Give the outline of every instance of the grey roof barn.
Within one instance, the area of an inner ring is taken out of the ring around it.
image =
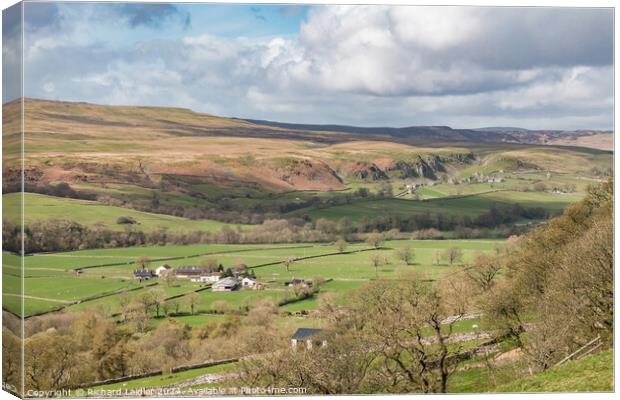
[[[323,331],[322,329],[312,328],[299,328],[291,337],[291,346],[293,350],[296,350],[298,344],[305,342],[307,350],[312,350],[313,344],[319,347],[324,347],[328,342],[320,335]]]

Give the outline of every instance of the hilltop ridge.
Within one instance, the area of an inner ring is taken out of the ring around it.
[[[317,142],[334,143],[355,140],[385,140],[415,144],[427,144],[437,142],[479,143],[510,143],[579,146],[605,150],[611,150],[613,146],[613,133],[608,131],[590,130],[532,130],[508,127],[490,127],[474,129],[462,129],[446,126],[364,127],[335,124],[302,124],[253,119],[218,116],[177,107],[110,105],[25,98],[27,124],[37,126],[40,121],[66,127],[68,123],[91,127],[98,125],[108,128],[105,134],[115,138],[113,128],[126,129],[146,129],[172,136],[221,136],[309,140]],[[4,111],[9,120],[18,116],[13,109],[19,109],[19,100],[3,104]],[[127,139],[126,135],[120,135],[117,139]]]

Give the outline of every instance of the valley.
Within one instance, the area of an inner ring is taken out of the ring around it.
[[[89,392],[142,389],[207,390],[253,382],[253,372],[279,366],[261,364],[267,355],[279,359],[288,353],[291,339],[300,332],[329,332],[330,350],[345,359],[359,353],[354,347],[372,339],[364,333],[346,343],[348,332],[336,332],[355,318],[368,318],[365,306],[381,309],[417,298],[442,316],[436,328],[449,341],[438,347],[431,320],[412,321],[430,358],[420,361],[437,363],[436,352],[442,349],[457,359],[447,390],[453,392],[510,390],[523,385],[545,389],[545,376],[525,377],[525,355],[506,362],[506,354],[522,351],[515,338],[505,334],[492,304],[502,304],[504,293],[493,291],[515,278],[507,261],[519,259],[524,239],[550,228],[570,207],[582,207],[597,187],[606,185],[612,174],[613,153],[604,149],[607,132],[578,132],[561,136],[558,132],[461,130],[446,127],[368,128],[283,124],[213,116],[176,108],[112,106],[26,99],[23,196],[15,103],[5,104],[3,185],[3,312],[9,328],[24,317],[28,346],[47,346],[37,340],[67,341],[55,331],[79,330],[79,351],[101,351],[109,372],[90,365],[90,373],[66,384]],[[103,350],[86,338],[101,330],[109,333],[113,346]],[[406,320],[417,315],[414,306],[408,314],[398,308],[385,315]],[[24,270],[19,256],[22,206],[24,213]],[[299,351],[290,354],[302,365],[315,353]],[[487,383],[490,373],[503,378],[504,385]],[[387,354],[376,353],[374,362],[378,369]],[[528,314],[524,323],[529,327],[539,322]],[[400,330],[398,319],[383,321]],[[445,303],[433,303],[434,289]],[[149,348],[142,359],[135,348]]]

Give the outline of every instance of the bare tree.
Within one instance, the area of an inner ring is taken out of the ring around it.
[[[217,260],[213,259],[205,259],[207,260],[202,260],[197,264],[198,268],[205,271],[210,273],[215,272],[218,270],[218,264]]]
[[[341,239],[337,241],[336,241],[335,245],[338,251],[338,252],[342,253],[345,252],[345,251],[347,247],[347,242]]]
[[[441,262],[442,258],[442,251],[440,250],[435,250],[434,254],[433,252],[433,257],[435,265],[439,266]]]
[[[137,257],[134,263],[138,269],[148,269],[150,265],[150,261],[149,257],[145,256],[140,256],[138,257]]]
[[[296,257],[291,256],[284,258],[283,265],[284,265],[287,272],[290,272],[290,268],[296,261],[297,260]]]
[[[451,311],[444,303],[442,293],[436,288],[420,282],[414,274],[395,283],[379,281],[368,286],[365,291],[359,292],[354,304],[352,314],[357,326],[362,326],[380,359],[384,360],[381,367],[377,372],[386,390],[396,392],[446,392],[448,378],[457,366],[452,357],[460,351],[460,346],[449,339],[453,332],[452,326],[455,321],[445,322]],[[433,335],[428,336],[429,327]]]
[[[153,305],[156,311],[156,317],[159,318],[160,316],[160,311],[162,307],[162,306],[165,302],[165,294],[163,290],[159,288],[155,289],[150,290],[153,301]]]
[[[370,246],[376,249],[383,247],[384,239],[383,235],[377,232],[372,232],[374,233],[369,234],[366,239],[366,243]]]
[[[191,293],[185,297],[186,304],[189,306],[191,314],[193,315],[195,311],[195,308],[200,304],[201,300],[201,298],[199,294],[195,293]]]
[[[399,260],[403,261],[406,265],[410,265],[413,261],[415,259],[415,255],[414,251],[412,247],[408,245],[407,245],[400,248],[396,249],[396,256]]]
[[[490,256],[485,254],[480,254],[473,264],[464,268],[464,272],[471,282],[483,292],[489,290],[494,284],[498,275],[501,270],[502,266],[498,255],[494,256]]]
[[[462,262],[463,256],[464,255],[463,250],[457,247],[450,247],[446,249],[445,249],[443,253],[442,254],[442,259],[448,262],[449,265],[453,265],[453,264]]]
[[[371,256],[370,260],[373,267],[375,271],[375,276],[378,277],[378,269],[382,264],[382,258],[379,254],[375,254]]]
[[[167,287],[169,287],[173,286],[176,281],[176,274],[174,270],[164,270],[161,276],[163,279]]]

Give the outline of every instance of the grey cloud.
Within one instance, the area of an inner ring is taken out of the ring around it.
[[[452,57],[459,60],[469,60],[490,69],[523,69],[546,66],[595,65],[611,65],[613,61],[613,13],[612,9],[588,8],[494,8],[482,13],[482,29],[478,36],[465,46],[457,46],[439,54],[442,57]]]
[[[421,124],[448,124],[454,126],[516,125],[528,128],[610,128],[613,122],[612,43],[608,10],[542,9],[531,14],[529,9],[474,9],[474,13],[453,15],[451,22],[469,18],[470,26],[448,33],[431,25],[408,32],[400,29],[412,27],[407,15],[394,16],[400,9],[361,7],[355,9],[325,8],[311,14],[299,37],[267,39],[205,36],[140,42],[132,47],[112,48],[103,43],[75,44],[62,42],[49,48],[46,40],[28,54],[28,96],[97,102],[188,107],[200,111],[223,115],[306,123],[332,123],[403,126]],[[134,9],[140,17],[132,23],[152,27],[178,17],[162,8],[156,13],[159,23]]]

